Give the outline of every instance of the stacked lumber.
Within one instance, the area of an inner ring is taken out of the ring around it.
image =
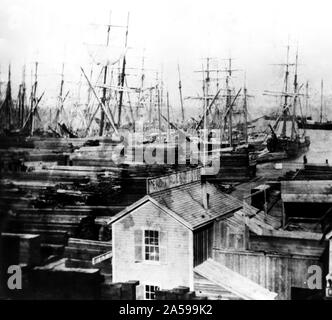
[[[0,173],[7,172],[18,172],[23,171],[26,169],[24,165],[24,162],[27,156],[27,153],[22,151],[15,151],[0,149]]]
[[[139,282],[140,281],[127,281],[129,282],[121,283],[117,283],[103,284],[102,287],[101,299],[104,300],[136,300],[136,287],[138,286]]]
[[[64,252],[64,257],[66,258],[65,265],[68,268],[84,268],[89,269],[98,268],[101,274],[104,278],[104,282],[101,288],[102,298],[105,299],[120,299],[125,294],[121,294],[122,286],[118,288],[112,284],[112,246],[111,242],[95,241],[80,239],[70,238]],[[119,293],[117,297],[114,297],[115,292]],[[131,296],[126,295],[131,300]]]
[[[67,268],[65,265],[65,258],[41,267],[35,267],[29,274],[29,291],[27,295],[29,299],[46,300],[52,299],[59,300],[65,299],[66,300],[75,300],[79,299],[88,300],[93,300],[100,299],[101,295],[101,284],[103,283],[104,279],[100,273],[99,269],[73,268]]]
[[[259,155],[257,158],[257,163],[261,164],[263,163],[279,161],[283,160],[288,159],[288,156],[286,152],[264,152],[260,154]]]
[[[117,165],[112,156],[120,154],[117,150],[122,146],[117,142],[106,138],[96,142],[85,139],[21,138],[0,139],[0,157],[6,160],[5,164],[0,163],[1,172],[0,183],[1,188],[0,201],[1,209],[7,212],[5,232],[20,234],[22,239],[32,237],[30,242],[38,238],[39,252],[32,250],[33,246],[23,245],[24,250],[19,249],[21,241],[17,237],[10,261],[29,261],[27,255],[31,251],[31,257],[40,260],[32,263],[42,265],[52,256],[63,259],[34,269],[29,275],[29,297],[52,299],[63,298],[79,298],[83,299],[100,298],[130,299],[136,297],[135,290],[138,283],[112,284],[111,253],[111,243],[96,241],[99,227],[107,220],[146,194],[146,179],[152,177],[174,172],[179,166],[158,164],[150,165],[125,160],[121,165]],[[93,237],[86,239],[74,239],[78,235],[85,238],[83,221],[93,218]]]
[[[21,136],[0,136],[0,149],[8,149],[12,147],[13,148],[34,148],[34,145],[32,141],[28,141],[25,137]]]
[[[65,268],[95,269],[96,268],[100,270],[100,274],[104,277],[104,281],[101,285],[101,299],[110,300],[136,300],[136,287],[139,283],[136,281],[131,281],[124,283],[112,283],[112,260],[111,258],[112,246],[111,242],[98,241],[70,238],[64,252],[65,262]]]
[[[146,178],[158,176],[178,171],[180,166],[159,164],[149,165],[125,160],[121,165],[116,165],[112,159],[113,154],[121,154],[117,151],[123,147],[120,141],[114,141],[108,138],[92,141],[80,139],[42,138],[37,137],[27,138],[22,137],[8,138],[0,138],[0,153],[7,157],[7,162],[14,163],[14,157],[19,160],[18,170],[10,170],[4,166],[0,176],[1,196],[1,208],[8,212],[8,217],[5,229],[8,232],[23,233],[40,235],[43,254],[62,254],[69,238],[77,236],[77,231],[83,218],[94,215],[97,229],[103,221],[116,214],[139,199],[146,194]],[[179,169],[185,169],[185,165]]]
[[[33,266],[37,265],[41,262],[40,239],[39,235],[26,234],[2,233],[3,248],[3,253],[6,258],[4,259],[8,265],[17,265],[24,264],[28,266]]]
[[[299,180],[332,180],[332,166],[331,166],[327,164],[323,165],[315,164],[305,164],[303,169],[298,173],[294,179]]]
[[[170,290],[162,290],[156,291],[155,298],[157,300],[206,300],[209,298],[201,294],[197,296],[195,291],[190,291],[189,287],[180,286]]]
[[[100,262],[98,261],[94,262],[94,258],[101,256],[112,251],[112,246],[111,242],[95,241],[88,240],[82,239],[70,238],[64,252],[64,257],[67,258],[65,263],[66,267],[83,268],[96,268],[100,269],[102,274],[110,278],[112,273],[111,263],[111,259],[107,256]]]
[[[41,236],[41,243],[46,244],[60,245],[64,246],[67,242],[68,237],[71,237],[76,235],[81,219],[92,214],[96,216],[99,222],[106,221],[108,217],[101,214],[112,214],[122,210],[122,207],[115,208],[113,212],[109,212],[108,208],[103,208],[103,209],[92,207],[68,207],[64,208],[19,208],[15,210],[13,214],[9,216],[7,223],[7,230],[11,230],[15,232],[20,232],[38,234]]]
[[[208,181],[223,182],[241,182],[248,181],[252,179],[256,176],[256,160],[252,156],[247,150],[240,150],[226,153],[222,153],[220,159],[220,166],[219,173],[214,176],[207,176]]]
[[[178,166],[179,150],[178,146],[173,144],[153,144],[127,145],[123,144],[113,145],[104,144],[94,147],[82,147],[78,149],[69,157],[73,165],[94,166],[112,167],[126,163],[129,164],[134,163],[138,161],[145,165],[149,165],[153,164],[161,166]],[[188,155],[185,160],[185,164],[189,164],[190,157]]]
[[[32,138],[26,138],[21,136],[15,137],[2,137],[0,139],[0,156],[1,154],[0,168],[2,171],[14,171],[9,168],[7,168],[9,164],[12,168],[16,164],[17,168],[15,171],[24,171],[23,162],[56,162],[61,165],[61,164],[66,165],[68,161],[68,154],[73,152],[74,148],[71,142],[45,139],[35,140]]]
[[[70,238],[66,247],[64,255],[68,260],[66,261],[66,265],[71,264],[82,262],[84,265],[84,262],[88,263],[91,268],[93,266],[92,262],[93,258],[108,252],[112,250],[112,246],[111,242],[95,241],[74,238]]]
[[[210,300],[239,300],[239,297],[238,297],[233,293],[221,287],[209,280],[205,278],[197,273],[194,273],[194,289],[197,296],[205,296]]]

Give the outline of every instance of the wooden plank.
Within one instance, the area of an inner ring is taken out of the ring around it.
[[[264,253],[265,252],[252,252],[254,251],[239,252],[227,250],[217,250],[215,253],[215,259],[229,268],[256,282],[262,286],[270,290],[278,293],[278,299],[288,300],[291,298],[290,293],[290,286],[303,287],[307,286],[306,282],[308,274],[307,271],[309,265],[321,265],[319,258],[311,256]]]
[[[304,203],[332,203],[332,194],[319,194],[305,193],[301,194],[295,193],[297,194],[282,194],[282,198],[283,202],[291,202],[295,203],[299,202]]]
[[[295,239],[317,240],[319,242],[322,237],[322,233],[304,232],[298,231],[294,231],[274,230],[269,230],[263,229],[263,234],[261,235],[267,236],[278,237],[282,238]]]
[[[110,252],[107,252],[98,256],[93,258],[92,261],[92,265],[95,265],[100,263],[111,258],[112,258],[112,251],[108,251]]]
[[[274,300],[277,294],[266,289],[254,282],[236,272],[235,272],[219,263],[216,262],[211,259],[209,259],[200,265],[195,268],[195,272],[206,278],[216,284],[226,289],[240,297],[246,300]]]
[[[266,252],[292,255],[293,254],[302,255],[307,257],[312,256],[319,259],[321,257],[324,250],[325,246],[324,244],[320,244],[319,240],[306,240],[302,239],[286,238],[259,236],[251,235],[250,250]]]
[[[113,245],[109,242],[98,241],[82,239],[74,238],[69,238],[68,243],[68,245],[72,246],[91,247],[105,248],[108,252],[111,247]]]
[[[86,217],[87,216],[83,214],[79,215],[63,215],[65,214],[59,215],[54,214],[44,215],[31,214],[27,213],[29,214],[21,214],[12,218],[10,218],[10,221],[16,221],[21,223],[25,223],[30,224],[28,223],[49,224],[53,224],[66,225],[64,224],[73,225],[78,225],[80,222],[82,218]],[[108,221],[109,217],[105,216],[101,216],[97,218],[100,221]]]
[[[323,194],[327,195],[332,193],[332,180],[302,180],[300,181],[281,181],[281,187],[282,195],[287,194]]]

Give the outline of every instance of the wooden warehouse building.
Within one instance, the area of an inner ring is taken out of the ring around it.
[[[322,232],[301,229],[302,223],[296,228],[288,229],[284,227],[284,216],[273,216],[238,199],[221,191],[217,185],[201,182],[199,169],[148,180],[147,185],[148,194],[138,201],[118,214],[109,222],[112,226],[113,274],[113,282],[120,282],[132,280],[139,280],[141,284],[138,288],[138,298],[152,298],[155,290],[172,288],[187,285],[190,289],[214,299],[294,299],[313,296],[319,293],[308,288],[309,268],[314,265],[321,267],[327,275],[326,243],[321,243]]]
[[[134,279],[139,281],[137,299],[149,299],[154,298],[155,292],[161,289],[169,289],[179,286],[185,286],[197,292],[207,279],[203,276],[194,276],[204,273],[205,268],[214,268],[217,280],[217,296],[222,299],[273,299],[276,295],[263,287],[213,260],[215,242],[217,238],[218,220],[227,218],[242,210],[243,202],[222,192],[214,185],[201,182],[199,169],[159,178],[148,181],[148,188],[149,194],[114,217],[110,222],[112,226],[112,248],[113,282],[121,282]],[[202,294],[212,296],[211,292],[201,291]],[[214,274],[209,272],[208,278]]]

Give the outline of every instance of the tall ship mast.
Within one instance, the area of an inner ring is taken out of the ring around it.
[[[298,122],[299,129],[300,128],[312,130],[332,130],[332,121],[327,120],[323,121],[324,100],[323,90],[324,86],[324,83],[322,79],[321,81],[321,87],[320,108],[320,114],[319,121],[314,121],[307,118],[302,117]]]
[[[274,126],[269,125],[271,130],[271,135],[267,141],[267,147],[269,152],[286,152],[288,158],[294,158],[307,151],[310,145],[310,137],[305,135],[305,130],[301,136],[297,126],[296,115],[296,109],[300,94],[299,92],[303,86],[298,86],[298,76],[297,72],[298,64],[298,53],[296,53],[296,60],[295,64],[289,63],[289,44],[287,47],[287,59],[285,64],[282,64],[285,68],[284,88],[282,92],[273,95],[282,97],[283,103],[281,116],[275,122]],[[289,86],[290,69],[291,65],[295,67],[294,78],[294,92],[291,94]],[[282,123],[282,128],[281,133],[278,137],[277,132],[280,123]],[[290,136],[287,129],[288,122],[291,122],[291,127]]]

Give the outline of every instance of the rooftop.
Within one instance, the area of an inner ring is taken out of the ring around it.
[[[214,220],[233,213],[243,208],[243,202],[231,196],[224,193],[212,184],[206,183],[206,192],[208,195],[208,210],[205,209],[203,201],[201,181],[196,182],[165,190],[151,194],[138,201],[115,216],[113,218],[111,222],[112,223],[121,218],[135,208],[147,201],[151,201],[166,211],[177,216],[192,230],[200,228]]]
[[[187,222],[195,229],[204,225],[215,219],[234,212],[241,209],[244,205],[241,201],[218,190],[216,186],[206,183],[206,191],[209,197],[208,204],[208,211],[204,208],[201,182],[197,182],[179,187],[165,190],[149,195],[156,201],[178,215]]]

